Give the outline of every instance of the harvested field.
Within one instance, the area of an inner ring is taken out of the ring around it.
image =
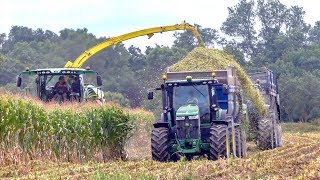
[[[284,147],[266,151],[258,151],[252,143],[249,143],[249,148],[250,154],[248,158],[212,161],[204,160],[196,160],[189,162],[184,160],[174,163],[162,163],[149,160],[141,160],[119,161],[100,163],[91,162],[79,164],[73,163],[61,163],[49,161],[31,161],[27,164],[5,166],[0,169],[0,178],[42,179],[51,178],[55,179],[66,178],[77,179],[81,178],[98,179],[104,179],[108,178],[117,179],[207,179],[290,179],[320,179],[320,132],[298,133],[294,133],[284,132]],[[149,144],[141,143],[140,147],[149,147]],[[146,155],[150,151],[144,151]]]

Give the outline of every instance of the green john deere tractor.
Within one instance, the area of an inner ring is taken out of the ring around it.
[[[234,67],[229,67],[225,70],[218,70],[211,72],[167,72],[163,77],[164,82],[160,87],[155,89],[162,91],[162,110],[161,119],[156,122],[152,131],[151,141],[152,155],[153,160],[160,161],[173,161],[177,160],[184,155],[187,159],[191,159],[195,156],[206,156],[210,159],[215,160],[221,157],[228,157],[231,155],[238,157],[246,156],[246,143],[244,130],[241,126],[244,116],[241,91],[238,83]],[[153,99],[153,90],[148,90],[148,99]]]
[[[103,91],[98,87],[102,85],[102,80],[100,74],[99,76],[97,72],[90,70],[90,68],[83,69],[79,68],[53,68],[30,70],[29,68],[25,68],[27,69],[17,76],[17,86],[21,88],[22,82],[22,75],[32,75],[36,76],[35,83],[35,95],[41,100],[46,102],[51,101],[56,97],[60,101],[67,101],[73,99],[80,102],[84,100],[98,100],[103,101],[104,95]],[[59,93],[55,86],[59,81],[60,79],[64,79],[66,86],[66,92],[64,97]],[[96,83],[91,82],[96,78]],[[34,94],[33,91],[29,93]]]

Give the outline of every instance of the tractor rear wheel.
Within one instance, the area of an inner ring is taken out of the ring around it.
[[[168,161],[170,156],[169,151],[169,129],[167,128],[162,127],[158,128],[154,128],[152,131],[151,139],[152,157],[153,160],[164,162]]]
[[[220,157],[226,157],[226,137],[227,133],[229,133],[227,125],[217,124],[215,124],[211,126],[210,131],[210,147],[209,158],[212,160],[216,160]]]

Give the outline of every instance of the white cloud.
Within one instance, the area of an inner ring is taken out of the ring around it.
[[[5,0],[0,2],[0,7],[6,7],[1,9],[0,14],[1,20],[0,24],[0,28],[1,32],[8,32],[11,26],[16,25],[21,25],[36,28],[50,29],[56,32],[66,27],[77,28],[87,27],[102,20],[105,17],[111,17],[113,13],[112,6],[106,6],[106,3],[103,1],[95,0],[87,1],[67,0],[45,1],[37,0],[29,1],[9,0]]]

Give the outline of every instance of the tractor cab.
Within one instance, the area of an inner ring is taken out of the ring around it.
[[[27,67],[26,70],[17,76],[17,87],[21,87],[23,75],[32,75],[36,76],[35,81],[35,95],[41,100],[46,102],[54,100],[61,101],[73,100],[78,101],[86,100],[88,97],[88,88],[95,89],[95,83],[92,83],[95,76],[97,86],[102,86],[102,81],[101,77],[97,72],[93,71],[88,68],[84,69],[74,68],[54,68],[31,70]],[[96,91],[100,90],[96,88]]]

